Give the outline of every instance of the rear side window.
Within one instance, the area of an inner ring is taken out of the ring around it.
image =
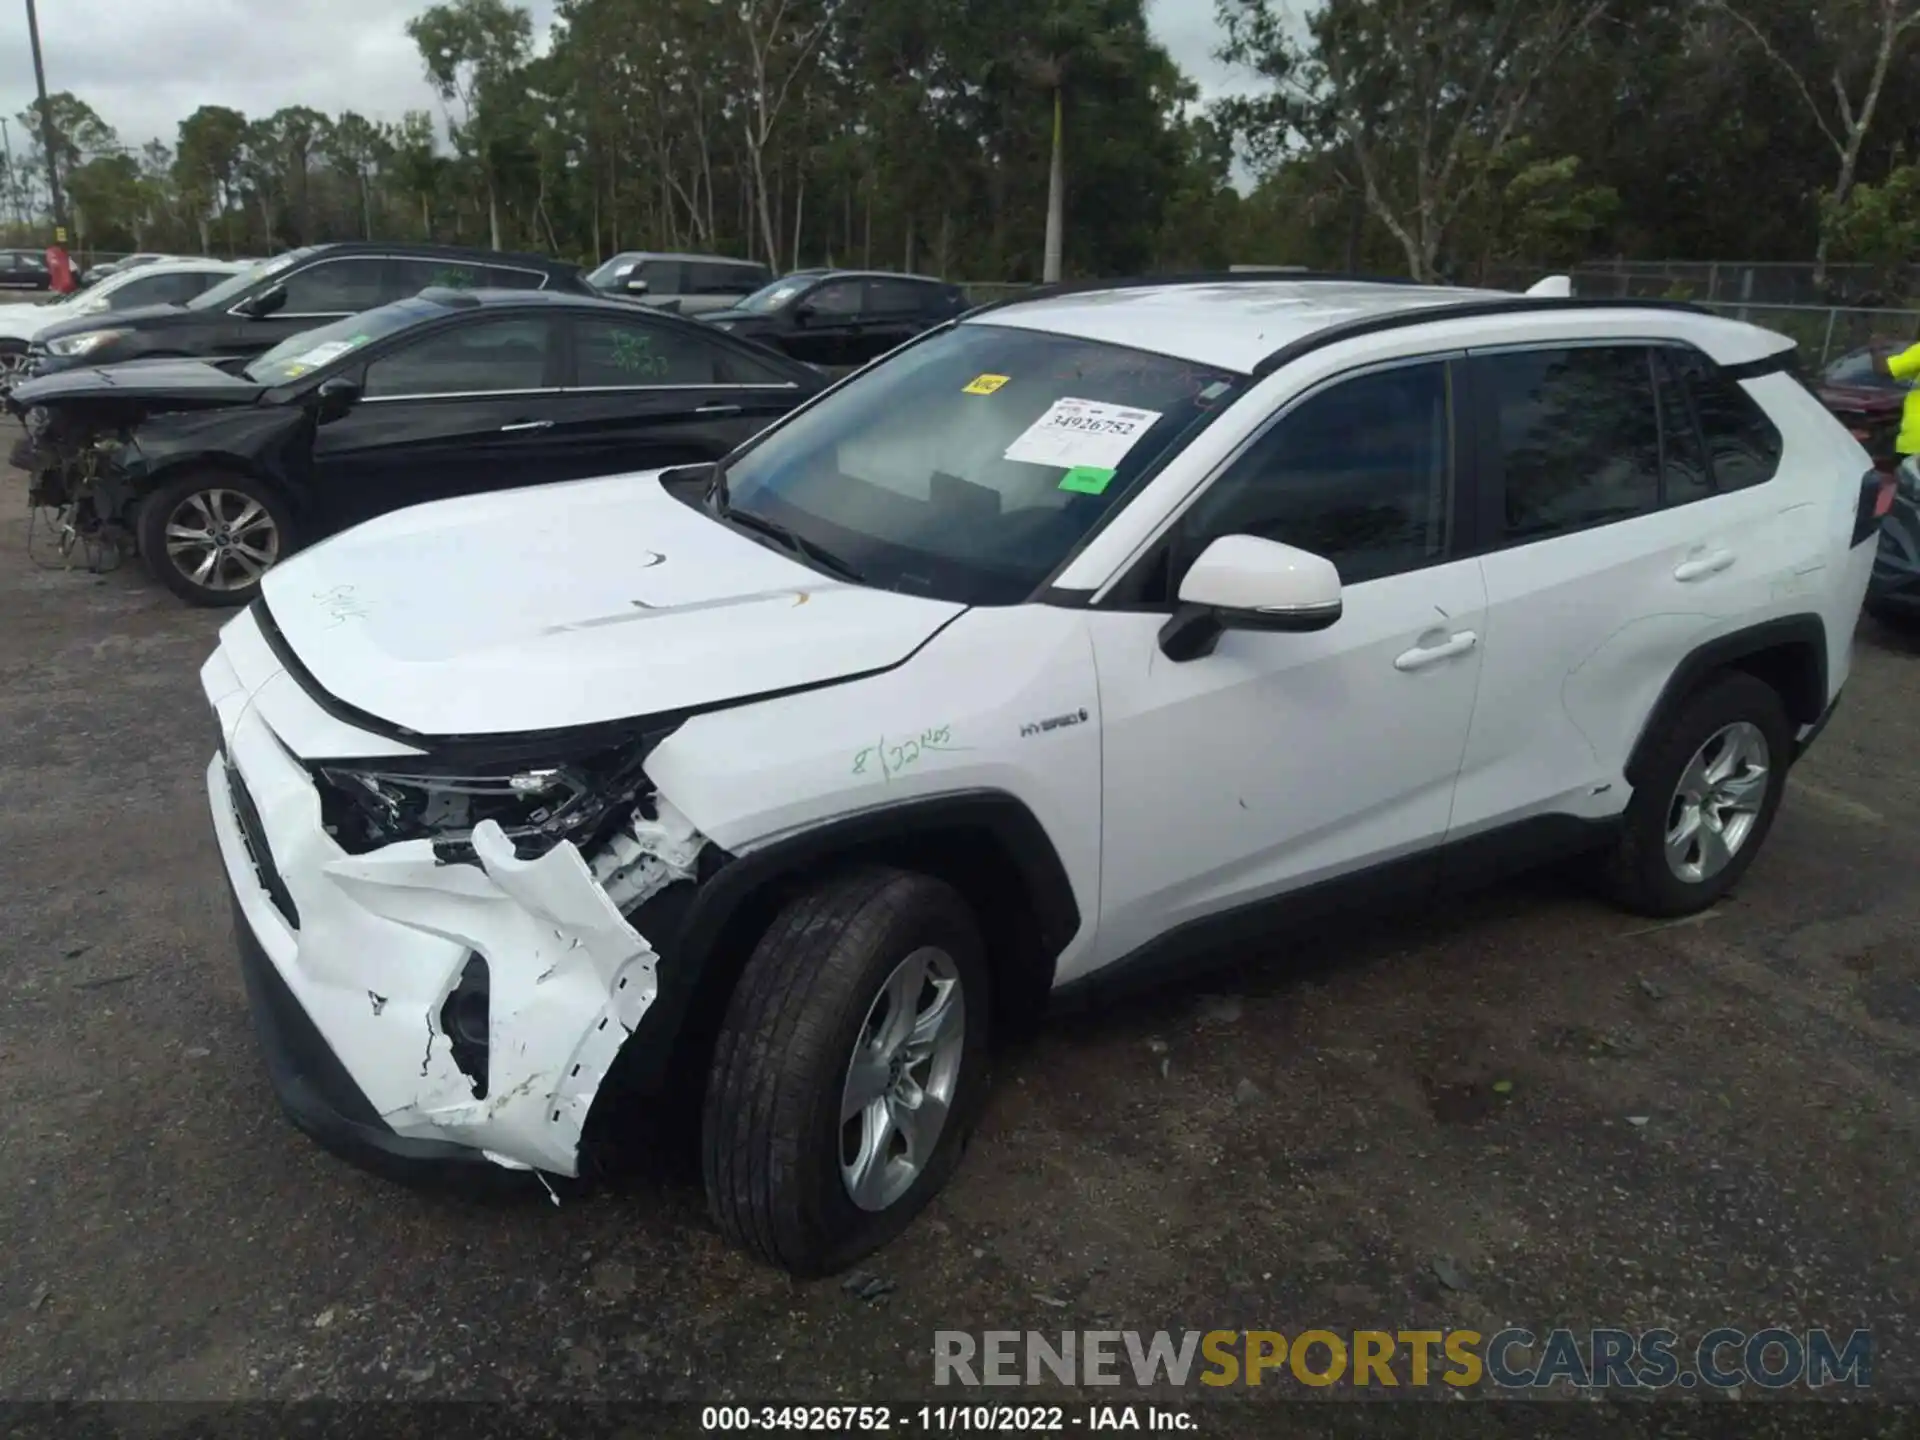
[[[722,346],[678,327],[598,319],[583,319],[575,321],[577,385],[582,388],[615,388],[712,385],[722,380]]]
[[[686,293],[694,295],[747,295],[760,288],[771,277],[761,267],[704,262],[694,262],[687,265]]]
[[[1515,351],[1478,357],[1478,375],[1497,417],[1499,453],[1504,476],[1503,537],[1507,544],[1527,543],[1626,519],[1658,509],[1661,499],[1661,449],[1651,353],[1647,347],[1603,346]]]
[[[537,290],[545,287],[547,276],[538,272],[514,267],[486,266],[482,269],[485,285],[491,288]]]
[[[936,292],[933,287],[911,281],[882,279],[868,282],[867,304],[870,311],[878,316],[916,316],[935,313]]]
[[[1768,415],[1740,384],[1698,351],[1676,352],[1672,359],[1690,396],[1710,460],[1716,491],[1724,493],[1766,483],[1777,475],[1783,452],[1783,437]]]

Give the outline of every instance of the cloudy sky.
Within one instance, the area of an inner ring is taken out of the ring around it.
[[[158,136],[172,143],[178,120],[203,103],[226,104],[252,116],[300,103],[334,114],[345,108],[390,121],[409,108],[436,108],[404,25],[431,0],[39,0],[41,31],[49,91],[70,90],[92,105],[131,147]],[[1210,57],[1217,40],[1212,0],[1149,0],[1150,21],[1159,39],[1210,94],[1232,86],[1232,76]],[[0,116],[16,117],[33,98],[33,70],[21,0],[0,0]],[[531,0],[537,34],[543,34],[553,13],[553,0]]]

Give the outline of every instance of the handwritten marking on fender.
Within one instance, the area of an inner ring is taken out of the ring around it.
[[[872,745],[864,747],[853,755],[851,771],[852,775],[868,775],[878,772],[887,781],[915,765],[927,754],[964,751],[969,748],[952,744],[952,726],[948,724],[927,729],[912,737],[889,741],[884,735]]]

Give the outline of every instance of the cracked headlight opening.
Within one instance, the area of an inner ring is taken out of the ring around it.
[[[433,839],[437,858],[454,863],[472,860],[471,831],[484,820],[495,820],[523,858],[537,857],[565,839],[586,846],[630,804],[652,790],[641,767],[662,734],[624,743],[565,763],[450,766],[443,772],[421,764],[402,769],[406,762],[364,765],[340,763],[315,766],[312,773],[320,793],[323,825],[342,848],[355,855],[406,840]]]

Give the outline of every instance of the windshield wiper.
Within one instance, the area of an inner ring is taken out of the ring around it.
[[[725,478],[723,473],[716,479],[715,500],[718,513],[726,520],[741,528],[753,530],[778,542],[794,553],[855,584],[865,584],[865,577],[857,568],[824,547],[777,522],[755,513],[733,509],[726,501],[724,492]]]

